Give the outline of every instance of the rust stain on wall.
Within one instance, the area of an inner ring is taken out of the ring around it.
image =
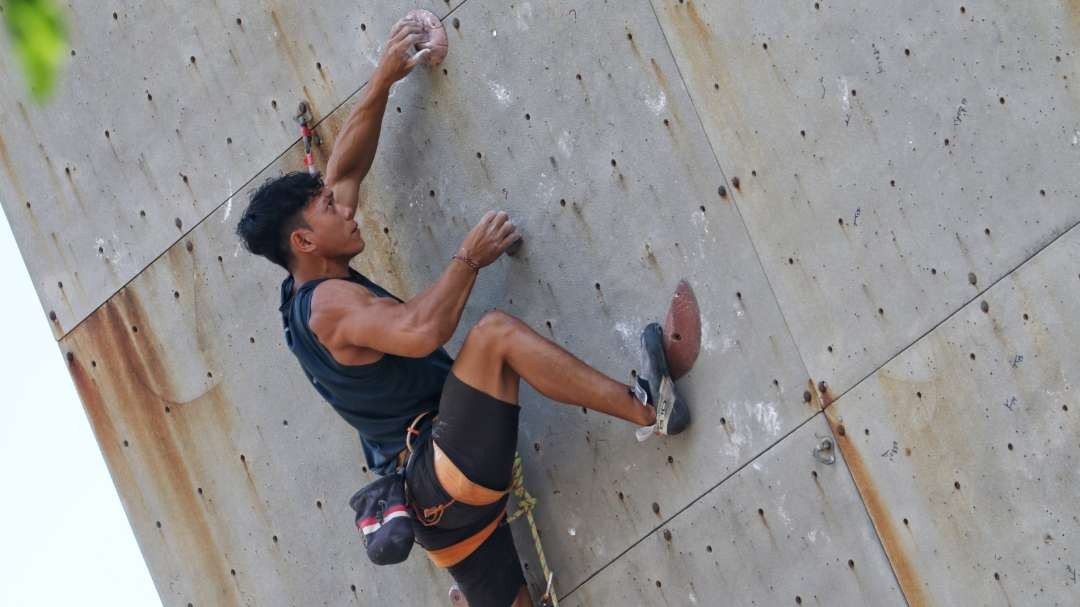
[[[826,381],[822,380],[817,383],[816,387],[817,393],[820,398],[821,405],[823,409],[829,407],[835,400],[835,395],[833,394],[829,385]]]
[[[403,261],[397,253],[397,234],[384,213],[369,206],[359,208],[357,218],[364,239],[366,243],[365,248],[352,262],[353,267],[383,285],[396,296],[407,301],[413,296],[402,270],[410,266],[407,261]]]
[[[888,506],[877,491],[870,471],[865,464],[860,453],[852,442],[841,420],[836,418],[835,409],[826,408],[825,413],[849,469],[874,525],[906,599],[911,606],[918,607],[931,604],[925,593],[914,562],[904,549],[901,539]]]
[[[688,0],[686,3],[686,9],[688,18],[697,32],[698,36],[704,40],[706,40],[712,37],[712,33],[708,26],[697,11],[694,0]]]
[[[666,95],[670,98],[671,93],[668,80],[662,69],[656,61],[655,58],[650,58],[650,65],[655,77]]]
[[[176,365],[161,356],[151,322],[136,297],[126,289],[115,295],[61,342],[68,351],[68,367],[112,475],[134,523],[149,526],[161,521],[160,533],[174,562],[166,568],[172,572],[195,568],[195,579],[185,580],[196,595],[194,602],[237,603],[234,586],[229,580],[227,523],[209,517],[198,495],[199,481],[214,477],[212,454],[200,454],[206,435],[230,436],[232,425],[231,410],[217,383],[193,399],[178,400],[176,386],[170,372]],[[138,533],[141,542],[159,541],[157,535]]]
[[[9,151],[2,136],[0,136],[0,163],[2,163],[5,171],[8,175],[13,185],[20,200],[25,199],[26,197],[20,182],[15,168],[12,163]]]
[[[1075,33],[1080,33],[1080,0],[1066,0],[1064,4],[1071,24],[1073,27]]]
[[[308,79],[304,77],[303,73],[293,53],[293,46],[289,40],[287,33],[289,30],[284,27],[276,11],[271,10],[270,14],[279,35],[274,38],[277,44],[284,53],[296,77],[297,81],[305,83]]]
[[[684,5],[678,3],[666,12],[670,15],[670,25],[678,34],[670,38],[673,53],[682,70],[686,84],[694,97],[711,139],[713,131],[723,126],[716,121],[723,116],[723,125],[729,125],[735,138],[757,157],[757,143],[752,139],[744,140],[736,124],[750,129],[755,121],[748,120],[739,104],[737,75],[731,72],[730,67],[734,58],[723,56],[715,37],[698,11],[696,3],[691,0]]]
[[[821,400],[821,395],[820,395],[813,379],[807,379],[806,388],[803,393],[802,399],[805,404],[817,411],[823,410],[825,407]]]

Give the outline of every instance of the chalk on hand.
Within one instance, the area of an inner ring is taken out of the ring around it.
[[[415,51],[429,50],[422,62],[433,66],[441,64],[448,52],[448,40],[446,32],[442,24],[436,15],[429,11],[421,9],[409,11],[405,18],[419,22],[422,26],[424,31],[424,39],[415,45]]]

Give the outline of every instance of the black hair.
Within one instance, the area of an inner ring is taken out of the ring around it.
[[[312,175],[306,172],[298,171],[268,179],[251,194],[248,206],[237,224],[236,231],[246,249],[251,253],[262,256],[289,271],[288,264],[292,258],[288,240],[293,230],[299,227],[309,227],[301,213],[306,204],[325,186],[320,174]]]

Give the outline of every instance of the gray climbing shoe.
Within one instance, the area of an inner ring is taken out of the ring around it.
[[[688,405],[678,392],[674,381],[670,375],[663,347],[662,332],[661,326],[654,322],[646,326],[641,335],[642,358],[641,367],[633,385],[633,390],[638,399],[647,405],[653,406],[656,411],[656,423],[652,426],[640,428],[637,432],[638,441],[643,441],[653,434],[670,435],[679,434],[689,426],[691,419]]]

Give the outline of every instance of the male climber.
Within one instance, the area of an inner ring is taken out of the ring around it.
[[[410,505],[417,516],[416,537],[436,565],[448,568],[471,607],[532,605],[505,515],[517,439],[519,378],[551,400],[585,407],[632,422],[648,434],[677,434],[689,425],[689,412],[667,372],[660,325],[652,323],[642,332],[643,361],[630,386],[603,375],[507,313],[491,310],[469,331],[455,361],[443,348],[457,330],[462,311],[480,272],[521,238],[505,212],[488,211],[467,235],[436,282],[406,303],[349,267],[350,260],[364,250],[366,244],[354,218],[361,183],[373,163],[390,85],[408,74],[424,55],[409,56],[423,29],[414,20],[397,22],[360,103],[351,111],[329,157],[325,179],[298,171],[263,183],[252,196],[236,230],[248,250],[283,267],[290,275],[281,283],[281,312],[287,343],[315,388],[359,434],[369,469],[381,474],[391,473],[403,462],[407,431],[420,414],[434,411],[415,424],[414,453],[406,475]]]

